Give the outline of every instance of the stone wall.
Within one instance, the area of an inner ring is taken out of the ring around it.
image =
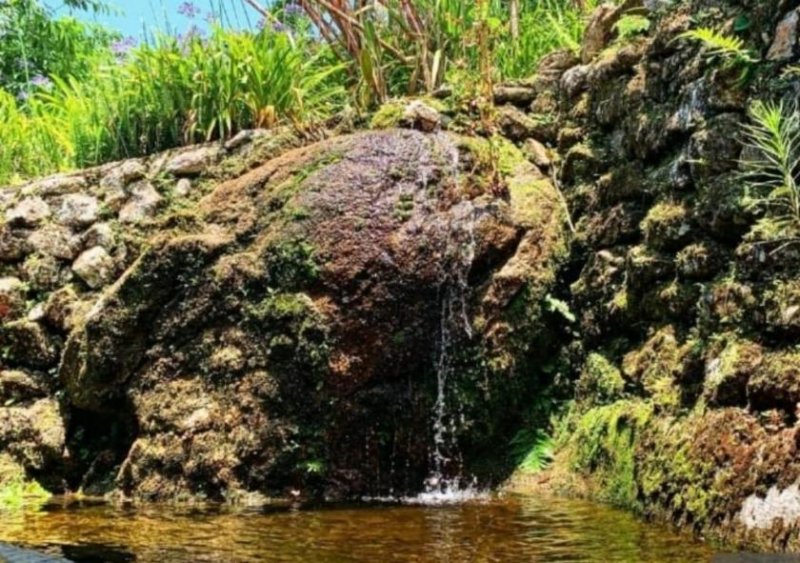
[[[653,2],[601,8],[593,19],[581,57],[559,52],[545,59],[535,79],[517,86],[530,95],[499,93],[506,133],[525,143],[534,157],[551,159],[576,225],[571,262],[564,274],[570,285],[567,292],[580,338],[569,345],[565,358],[577,375],[574,405],[567,417],[557,461],[548,477],[558,488],[599,498],[748,546],[796,550],[800,546],[797,515],[783,505],[793,500],[800,472],[797,341],[800,324],[800,247],[791,233],[777,236],[769,215],[745,205],[741,162],[747,110],[755,100],[795,102],[800,82],[784,69],[798,58],[795,2],[743,2]],[[702,26],[742,37],[758,62],[742,66],[725,62],[681,33]],[[625,40],[615,38],[613,23],[629,12],[647,16],[653,23],[648,33]]]

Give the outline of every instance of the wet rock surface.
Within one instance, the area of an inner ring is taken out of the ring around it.
[[[561,205],[551,182],[512,145],[505,141],[501,192],[494,187],[487,140],[444,134],[392,129],[336,138],[288,152],[215,187],[196,203],[188,220],[159,204],[128,226],[129,210],[158,190],[138,164],[102,173],[99,190],[121,190],[125,198],[116,216],[67,223],[80,242],[78,256],[60,254],[53,267],[74,276],[72,282],[56,290],[32,293],[36,306],[18,303],[27,288],[8,277],[9,310],[34,317],[3,325],[0,341],[13,348],[3,385],[19,404],[0,408],[11,432],[30,434],[30,450],[42,452],[36,460],[14,450],[10,453],[32,474],[49,471],[95,492],[162,500],[266,498],[291,492],[336,497],[419,490],[430,467],[433,403],[444,401],[443,421],[449,428],[446,473],[468,472],[489,483],[505,476],[508,467],[479,468],[480,455],[505,442],[527,391],[544,381],[531,372],[550,348],[551,336],[539,318],[564,246]],[[26,429],[27,411],[58,405],[51,413],[64,430],[56,436]],[[26,385],[25,371],[47,374],[47,386]],[[437,396],[437,376],[445,363],[450,377],[443,396]],[[432,123],[433,114],[419,114],[409,125]],[[78,446],[84,459],[67,459],[66,452]],[[173,197],[199,196],[192,188]],[[60,402],[41,403],[55,391]],[[440,347],[446,338],[448,355],[445,361]]]

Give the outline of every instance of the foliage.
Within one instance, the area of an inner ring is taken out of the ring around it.
[[[800,188],[797,182],[800,163],[800,113],[795,105],[757,101],[750,108],[751,123],[745,126],[744,133],[749,156],[742,160],[743,176],[747,183],[747,190],[745,202],[749,207],[767,211],[774,224],[778,225],[780,232],[785,232],[800,227]]]
[[[547,468],[553,460],[555,445],[553,438],[546,432],[539,428],[534,429],[525,429],[519,432],[511,441],[512,452],[518,460],[517,466],[521,470],[525,472],[533,473],[541,471]]]
[[[712,57],[717,57],[723,60],[727,64],[731,66],[749,66],[759,61],[750,50],[745,47],[745,43],[741,38],[727,35],[710,28],[703,27],[698,29],[690,30],[680,35],[679,38],[689,39],[701,42],[708,50],[708,55]]]
[[[35,0],[10,0],[0,3],[0,87],[23,99],[39,87],[48,85],[48,77],[70,75],[80,79],[90,77],[94,64],[100,59],[109,59],[110,53],[109,48],[119,37],[97,25],[83,23],[72,17],[53,18],[47,9]],[[74,7],[100,9],[102,4],[95,2],[70,2]]]
[[[180,38],[163,36],[130,51],[121,63],[97,64],[90,79],[52,77],[52,89],[39,89],[23,104],[17,103],[10,94],[0,95],[0,139],[17,140],[0,144],[0,182],[62,168],[91,165],[110,160],[140,155],[187,143],[225,138],[245,128],[270,126],[281,120],[307,122],[327,116],[344,103],[345,95],[340,76],[341,65],[333,64],[327,47],[290,42],[286,35],[269,30],[256,33],[232,32],[216,27],[207,39],[195,34]]]
[[[361,3],[316,0],[275,2],[257,31],[227,29],[213,23],[209,35],[193,26],[182,35],[150,34],[142,44],[69,17],[57,17],[39,0],[12,0],[0,3],[0,184],[57,171],[146,154],[187,143],[227,138],[243,129],[289,122],[303,128],[351,104],[365,108],[389,97],[435,91],[445,82],[458,82],[458,103],[488,98],[494,80],[530,75],[540,57],[559,47],[577,49],[583,32],[585,11],[594,7],[594,1],[576,3],[571,0],[521,0],[514,3],[514,21],[508,24],[510,5],[504,0],[379,0],[362,9]],[[69,0],[65,5],[78,9],[105,10],[102,0]],[[182,16],[191,20],[201,15],[198,7],[188,2],[180,6]],[[216,22],[227,20],[222,12],[205,15]]]
[[[622,17],[614,26],[616,32],[619,40],[624,42],[649,31],[652,24],[650,20],[645,16],[633,14],[629,14]]]

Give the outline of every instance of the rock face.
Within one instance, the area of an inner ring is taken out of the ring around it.
[[[797,351],[800,264],[795,243],[783,247],[769,212],[755,213],[743,203],[744,183],[738,164],[742,151],[741,135],[752,101],[796,98],[797,79],[780,83],[781,64],[765,63],[751,69],[759,78],[747,84],[708,55],[698,44],[678,37],[693,26],[692,17],[709,7],[716,14],[702,25],[731,31],[738,16],[747,13],[748,28],[738,34],[757,57],[795,63],[797,16],[793,3],[740,1],[717,3],[695,0],[646,13],[652,22],[650,34],[626,41],[613,38],[614,7],[603,7],[592,20],[583,50],[583,63],[550,77],[531,107],[555,104],[556,141],[533,135],[560,153],[559,179],[577,228],[565,280],[580,336],[570,344],[575,403],[564,423],[563,446],[546,480],[555,489],[585,494],[751,548],[798,551],[800,540],[797,510],[799,372]]]
[[[443,467],[445,474],[468,473],[486,481],[502,478],[507,468],[480,469],[478,461],[506,442],[531,390],[541,383],[535,368],[551,348],[541,306],[555,278],[555,267],[564,250],[561,205],[553,185],[508,142],[494,177],[488,141],[441,133],[388,130],[341,137],[289,152],[219,186],[197,204],[193,218],[155,235],[131,264],[118,263],[107,224],[97,223],[83,236],[90,245],[72,264],[72,271],[89,290],[107,289],[81,307],[79,295],[57,291],[27,327],[49,343],[50,325],[67,331],[66,343],[51,342],[61,357],[55,389],[62,390],[70,437],[87,421],[104,420],[116,434],[93,431],[82,446],[100,461],[89,469],[52,460],[86,489],[152,499],[234,499],[285,494],[291,489],[334,497],[419,490],[430,468],[434,405],[442,403],[441,423],[448,427],[441,453],[452,460]],[[40,369],[20,355],[17,370]],[[132,203],[138,199],[136,183],[129,191]],[[121,265],[125,272],[109,287]],[[439,395],[439,376],[447,378]]]

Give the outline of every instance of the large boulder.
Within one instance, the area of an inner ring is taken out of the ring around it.
[[[538,366],[550,350],[541,305],[555,278],[555,264],[564,251],[561,206],[554,186],[508,142],[502,144],[498,163],[488,141],[412,131],[386,130],[336,138],[284,154],[240,178],[222,184],[200,203],[195,222],[152,239],[145,251],[78,324],[69,337],[59,371],[68,403],[81,411],[130,418],[136,431],[115,485],[123,492],[144,498],[234,498],[243,494],[282,494],[291,488],[336,496],[411,491],[421,488],[437,443],[444,473],[466,472],[487,479],[501,476],[477,469],[480,459],[505,442],[515,417],[529,404]]]

